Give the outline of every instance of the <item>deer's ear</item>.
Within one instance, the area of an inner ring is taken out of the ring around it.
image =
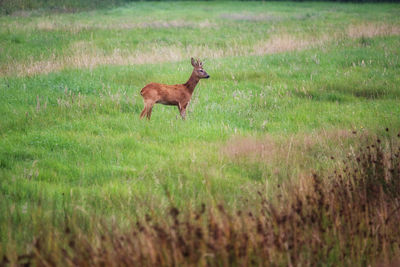
[[[191,59],[191,63],[193,67],[196,67],[196,63],[194,59],[192,57]]]

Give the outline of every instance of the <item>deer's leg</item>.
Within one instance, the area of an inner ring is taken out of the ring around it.
[[[178,106],[180,113],[180,114],[183,120],[185,120],[186,114],[186,110],[187,104],[183,105],[181,105],[180,102]]]
[[[144,108],[140,115],[141,120],[145,115],[148,118],[146,119],[150,119],[153,105],[154,105],[154,102],[150,100],[145,100],[144,103]]]
[[[152,104],[151,107],[150,105],[147,111],[147,119],[150,120],[153,106]]]
[[[183,120],[185,120],[186,114],[186,109],[182,109],[180,113]]]
[[[144,108],[140,115],[140,119],[142,119],[145,115],[147,113],[146,106],[144,106]]]

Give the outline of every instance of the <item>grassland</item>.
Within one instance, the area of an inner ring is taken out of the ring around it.
[[[174,2],[169,3],[134,3],[117,8],[75,13],[51,13],[46,10],[18,12],[0,18],[0,235],[2,253],[10,258],[18,251],[28,251],[32,240],[46,229],[63,229],[67,218],[88,234],[93,231],[99,221],[113,222],[123,228],[144,215],[163,216],[171,205],[190,210],[204,202],[210,205],[223,202],[230,210],[245,208],[255,201],[258,190],[271,201],[277,192],[285,194],[284,188],[277,190],[276,185],[295,183],[312,172],[327,173],[338,166],[360,141],[351,131],[370,136],[377,134],[391,136],[400,129],[400,55],[400,6],[396,4],[364,4],[310,3]],[[153,81],[170,84],[186,82],[191,72],[190,56],[202,58],[211,79],[201,81],[195,91],[186,122],[177,118],[178,112],[174,107],[156,106],[151,121],[140,121],[138,117],[143,106],[139,91],[146,84]]]

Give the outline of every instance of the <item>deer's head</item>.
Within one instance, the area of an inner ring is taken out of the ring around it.
[[[193,71],[196,76],[201,79],[202,78],[210,78],[210,77],[207,72],[203,69],[203,63],[199,60],[198,59],[196,60],[192,58],[191,59],[191,63],[194,68],[194,71]]]

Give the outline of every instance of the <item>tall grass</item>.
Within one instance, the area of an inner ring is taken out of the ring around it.
[[[223,266],[234,265],[321,265],[347,265],[388,264],[399,254],[400,231],[398,224],[400,217],[400,148],[398,139],[388,138],[372,141],[360,136],[362,145],[356,151],[352,151],[343,165],[327,176],[315,174],[300,178],[294,185],[286,184],[284,188],[276,188],[281,193],[270,200],[260,191],[257,204],[234,211],[227,209],[222,205],[210,206],[200,205],[197,209],[182,211],[172,206],[166,219],[149,214],[130,225],[126,231],[114,226],[98,229],[96,233],[83,234],[77,225],[66,216],[64,232],[48,229],[36,238],[27,254],[13,255],[13,258],[3,257],[3,263],[34,264],[40,266],[54,265],[103,266],[137,265],[144,266],[201,265]]]

